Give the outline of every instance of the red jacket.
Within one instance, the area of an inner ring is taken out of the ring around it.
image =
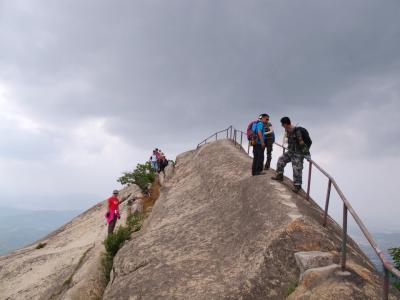
[[[119,208],[119,200],[117,197],[113,196],[107,200],[108,202],[108,217],[106,216],[108,224],[109,223],[113,220],[115,216],[119,218],[120,217]]]

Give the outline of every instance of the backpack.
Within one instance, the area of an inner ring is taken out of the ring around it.
[[[255,143],[256,139],[257,141],[258,136],[257,134],[253,129],[254,124],[256,124],[262,121],[257,120],[255,121],[253,121],[248,125],[246,133],[247,135],[248,141],[251,143]]]
[[[308,149],[310,149],[312,144],[312,141],[308,132],[305,128],[301,127],[296,127],[296,130],[299,130],[301,132],[302,138],[305,144],[307,145]]]

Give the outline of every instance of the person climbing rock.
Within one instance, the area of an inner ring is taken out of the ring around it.
[[[266,151],[267,157],[265,165],[265,170],[269,170],[270,169],[270,165],[272,158],[273,145],[275,141],[275,135],[274,133],[272,124],[269,121],[269,116],[270,115],[266,114],[267,120],[266,118],[266,123],[262,123],[264,124],[265,133],[265,137]],[[262,115],[261,117],[260,115],[260,121],[261,119]]]
[[[254,176],[261,175],[265,173],[262,173],[264,161],[265,138],[265,132],[264,123],[266,123],[268,118],[268,114],[261,114],[259,120],[254,122],[251,129],[254,133],[256,136],[253,147],[253,154],[252,175]]]
[[[119,204],[118,194],[119,194],[118,190],[114,190],[112,196],[107,200],[108,204],[108,210],[106,214],[106,218],[108,225],[108,235],[109,235],[113,234],[117,219],[120,219]]]
[[[281,120],[282,127],[285,129],[287,135],[288,143],[288,151],[279,157],[277,164],[276,175],[271,178],[274,180],[283,181],[284,169],[287,163],[291,162],[293,170],[293,182],[294,184],[293,191],[297,193],[301,190],[302,181],[302,177],[303,163],[304,158],[310,158],[310,153],[309,149],[312,143],[308,133],[304,128],[300,127],[296,127],[292,125],[290,119],[287,117],[283,117]]]

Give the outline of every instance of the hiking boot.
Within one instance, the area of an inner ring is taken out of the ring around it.
[[[281,181],[283,181],[284,177],[283,179],[283,174],[276,174],[276,175],[271,177],[272,180]]]
[[[293,186],[292,190],[294,193],[298,193],[301,189],[301,185],[294,185],[294,188]]]

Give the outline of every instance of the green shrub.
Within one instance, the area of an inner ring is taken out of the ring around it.
[[[47,244],[48,243],[39,243],[36,247],[36,249],[40,249],[44,248]]]
[[[287,296],[288,296],[293,293],[296,289],[298,285],[298,283],[296,282],[291,282],[288,287],[287,292]]]
[[[113,260],[115,256],[125,241],[130,239],[132,232],[140,231],[143,218],[143,214],[136,213],[134,214],[130,214],[127,219],[127,226],[119,226],[115,232],[107,237],[103,242],[105,247],[106,252],[102,255],[101,259],[101,263],[103,275],[105,282],[106,286],[110,279],[110,273],[112,269],[113,264]]]
[[[136,213],[128,216],[127,221],[127,225],[131,230],[132,232],[136,232],[140,230],[142,225],[143,215],[141,214]]]
[[[137,165],[135,170],[131,172],[124,172],[122,176],[116,180],[123,185],[126,185],[135,184],[140,188],[143,193],[147,193],[148,191],[149,185],[155,181],[156,175],[155,171],[152,169],[151,164],[148,162],[144,164],[139,164]]]
[[[400,247],[394,247],[396,248],[391,248],[388,250],[390,254],[392,257],[395,267],[400,270]],[[392,276],[392,281],[395,287],[400,290],[400,280],[396,277]]]
[[[104,285],[108,285],[107,284],[110,280],[110,274],[112,269],[113,263],[113,256],[107,253],[102,253],[101,261],[102,271],[104,278]]]
[[[112,234],[107,237],[104,242],[104,245],[107,253],[113,257],[114,256],[115,256],[118,251],[122,246],[122,245],[126,240],[130,239],[131,231],[129,227],[119,226],[117,230]]]

